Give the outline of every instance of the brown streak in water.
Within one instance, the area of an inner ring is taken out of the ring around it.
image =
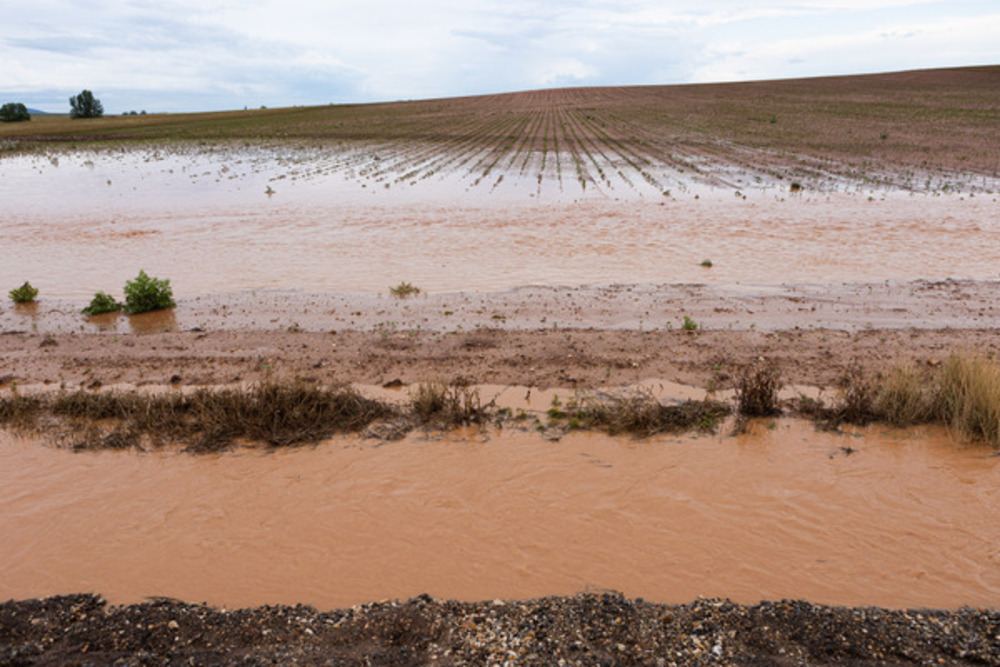
[[[179,454],[69,453],[3,435],[0,480],[0,571],[0,600],[95,589],[119,603],[160,595],[230,606],[297,601],[328,607],[423,593],[449,598],[529,597],[607,587],[658,601],[685,602],[697,596],[727,596],[742,602],[789,597],[834,604],[947,607],[996,604],[1000,590],[1000,461],[981,450],[959,446],[938,430],[903,433],[866,430],[861,437],[816,432],[811,424],[782,420],[771,430],[765,422],[743,437],[660,438],[640,441],[577,433],[553,443],[527,433],[457,434],[443,440],[416,435],[394,444],[346,437],[319,446],[267,454],[249,450],[205,458]]]

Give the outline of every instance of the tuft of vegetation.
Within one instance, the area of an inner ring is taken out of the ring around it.
[[[850,369],[841,382],[841,402],[837,409],[836,416],[836,421],[860,425],[866,425],[876,420],[880,417],[875,408],[875,403],[877,395],[877,386],[875,382],[864,370],[859,364]]]
[[[699,265],[705,268],[712,268],[713,266],[713,262],[709,259],[705,258]]]
[[[801,414],[821,421],[832,428],[843,423],[864,425],[877,421],[903,427],[927,423],[940,423],[969,439],[1000,447],[1000,362],[985,357],[955,354],[937,372],[923,372],[907,364],[894,366],[880,376],[873,376],[855,366],[842,381],[840,401],[829,407],[814,399],[800,399],[796,409]]]
[[[954,429],[969,438],[996,446],[1000,445],[1000,365],[997,361],[980,356],[966,356],[952,355],[942,367],[934,403],[939,418]]]
[[[642,395],[626,397],[606,397],[584,399],[582,408],[574,414],[575,421],[582,426],[601,429],[612,435],[626,433],[644,437],[661,433],[676,432],[693,429],[713,432],[723,418],[730,413],[730,407],[724,403],[715,400],[687,401],[676,404],[664,404],[651,395]]]
[[[781,387],[780,373],[776,366],[767,362],[762,362],[744,367],[739,379],[736,388],[737,411],[743,417],[767,417],[779,415],[781,411],[779,406],[778,393]]]
[[[123,305],[113,297],[103,292],[97,292],[88,306],[84,308],[81,312],[88,315],[96,315],[113,312],[117,312],[123,310]]]
[[[172,296],[172,291],[168,279],[158,279],[148,275],[141,269],[136,279],[126,282],[124,289],[125,297],[124,309],[127,314],[132,315],[159,309],[171,308],[176,305]]]
[[[399,298],[405,298],[419,294],[421,290],[413,284],[403,281],[394,287],[390,287],[389,290],[392,296]]]
[[[488,409],[482,405],[478,389],[461,383],[428,382],[419,384],[411,397],[411,405],[414,417],[420,425],[432,425],[445,428],[484,423],[488,417]]]
[[[9,291],[9,297],[16,303],[26,303],[33,302],[36,298],[39,292],[39,290],[31,285],[30,282],[26,281],[23,285]]]
[[[31,116],[24,104],[20,103],[9,102],[0,107],[0,122],[21,122],[30,120]]]
[[[685,315],[683,320],[682,329],[686,331],[696,331],[699,327],[698,323],[689,316]]]
[[[881,419],[898,428],[933,421],[935,412],[933,382],[911,364],[900,364],[891,368],[879,381],[875,399],[874,412]]]
[[[0,423],[21,427],[33,426],[44,412],[66,421],[84,436],[73,445],[77,449],[154,447],[172,443],[185,443],[190,451],[211,452],[226,448],[238,441],[262,442],[274,448],[317,441],[338,432],[360,430],[378,419],[395,415],[395,409],[387,404],[361,396],[356,390],[344,387],[321,388],[298,382],[284,383],[269,381],[248,388],[200,389],[192,393],[147,394],[121,391],[93,392],[81,390],[42,397],[7,396],[0,398]]]
[[[70,97],[69,101],[71,108],[70,116],[74,119],[98,118],[104,115],[104,111],[103,106],[99,99],[95,98],[91,91],[85,89],[77,95]]]
[[[0,399],[0,424],[22,429],[27,428],[34,424],[43,410],[43,402],[39,397],[22,395],[14,391]]]

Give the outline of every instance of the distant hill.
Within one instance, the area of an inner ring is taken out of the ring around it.
[[[48,112],[32,108],[28,108],[27,110],[32,116],[39,115],[65,115],[51,112]]]

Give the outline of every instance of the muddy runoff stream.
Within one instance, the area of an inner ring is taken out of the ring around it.
[[[889,431],[878,427],[850,434],[817,432],[811,423],[784,420],[752,424],[749,434],[629,439],[574,432],[555,442],[515,429],[437,434],[417,433],[395,443],[344,436],[315,446],[268,453],[248,448],[213,456],[128,452],[72,453],[6,434],[0,435],[0,600],[94,590],[122,604],[160,595],[230,607],[271,603],[307,603],[326,608],[421,594],[468,600],[530,597],[609,588],[656,601],[687,602],[698,596],[721,596],[748,603],[764,599],[803,598],[822,603],[895,607],[993,605],[1000,599],[1000,460],[988,450],[957,444],[942,430]]]

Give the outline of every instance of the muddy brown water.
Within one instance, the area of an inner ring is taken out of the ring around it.
[[[86,301],[99,289],[114,294],[141,269],[170,279],[178,298],[259,289],[378,293],[405,280],[431,291],[500,291],[524,285],[604,285],[612,283],[761,283],[863,281],[957,278],[984,280],[1000,278],[1000,209],[994,181],[958,181],[951,190],[914,193],[833,182],[792,195],[785,180],[711,188],[686,175],[667,195],[641,182],[597,191],[547,175],[540,189],[533,173],[520,180],[510,173],[497,188],[470,184],[462,173],[444,173],[422,182],[393,184],[373,181],[341,163],[373,158],[347,152],[330,156],[231,150],[201,154],[154,152],[83,152],[49,156],[7,157],[0,161],[0,195],[4,246],[0,285],[18,285],[27,279],[42,291],[42,298],[63,297]]]
[[[246,450],[214,456],[120,452],[75,454],[4,434],[0,440],[0,600],[95,589],[119,603],[161,595],[231,607],[284,602],[332,607],[423,593],[457,599],[519,598],[611,588],[652,600],[682,602],[698,596],[722,596],[745,602],[789,597],[833,604],[947,607],[996,604],[1000,597],[1000,461],[987,450],[956,444],[941,430],[898,432],[873,429],[851,435],[819,433],[808,422],[759,422],[749,435],[658,438],[639,441],[580,432],[551,443],[534,434],[512,431],[412,437],[389,443],[345,436],[311,447],[268,453]]]

